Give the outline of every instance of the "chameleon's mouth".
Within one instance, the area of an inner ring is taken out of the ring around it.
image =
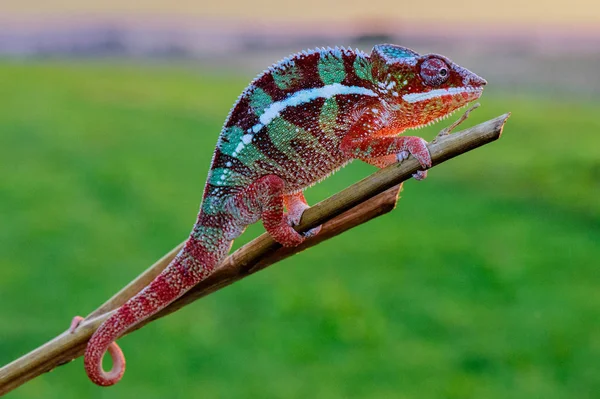
[[[483,87],[479,86],[468,86],[464,87],[455,87],[436,89],[427,92],[415,93],[409,93],[402,96],[403,100],[408,103],[416,103],[433,99],[439,98],[450,95],[451,96],[459,96],[466,97],[467,101],[471,101],[479,97],[483,91]]]
[[[464,93],[468,94],[467,95],[467,99],[463,98],[460,105],[450,111],[423,124],[410,127],[411,130],[424,128],[430,126],[448,118],[458,111],[465,108],[469,103],[478,99],[481,95],[483,91],[483,87],[478,87],[480,88],[475,88],[466,92],[455,93],[460,95]]]

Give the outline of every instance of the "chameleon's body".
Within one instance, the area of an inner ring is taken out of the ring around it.
[[[302,191],[357,158],[381,167],[413,155],[425,169],[431,166],[431,159],[423,139],[416,137],[397,137],[404,130],[423,126],[448,115],[481,95],[485,80],[439,55],[420,55],[406,48],[390,45],[378,45],[370,55],[347,49],[325,49],[299,53],[273,66],[257,77],[238,99],[224,125],[214,154],[197,221],[183,249],[165,270],[141,292],[117,310],[92,336],[85,354],[85,368],[91,380],[100,385],[112,385],[122,377],[125,364],[122,353],[114,341],[132,326],[154,314],[208,276],[227,254],[233,240],[240,235],[246,226],[261,219],[268,233],[283,246],[296,246],[306,238],[290,227],[298,222],[307,205]],[[102,370],[102,358],[107,349],[113,358],[113,369],[108,373]],[[420,179],[427,175],[424,170],[414,176]]]

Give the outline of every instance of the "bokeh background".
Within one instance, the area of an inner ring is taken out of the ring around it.
[[[471,125],[508,111],[513,112],[501,140],[435,168],[424,182],[408,181],[396,211],[223,290],[120,340],[129,364],[125,377],[117,386],[107,389],[94,386],[85,376],[81,359],[39,377],[6,396],[10,398],[462,398],[600,398],[600,6],[596,0],[466,1],[313,1],[142,1],[3,0],[0,15],[0,365],[5,364],[65,330],[74,314],[86,315],[186,236],[193,223],[216,138],[229,108],[249,81],[267,66],[290,53],[315,46],[348,45],[367,51],[377,42],[394,42],[422,52],[441,52],[489,80],[480,107],[465,125]],[[356,162],[306,193],[312,204],[374,171],[372,167]],[[250,228],[235,247],[262,232],[260,225]],[[418,132],[430,140],[441,125]]]

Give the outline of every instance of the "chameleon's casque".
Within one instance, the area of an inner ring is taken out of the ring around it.
[[[399,136],[403,131],[420,127],[441,119],[480,96],[486,81],[442,56],[434,54],[420,55],[409,49],[393,45],[376,45],[370,55],[360,51],[341,48],[304,51],[281,61],[259,75],[240,96],[229,114],[219,137],[206,184],[198,218],[183,249],[159,276],[103,323],[90,339],[85,354],[85,368],[90,379],[97,384],[106,386],[119,382],[126,365],[122,353],[114,341],[130,328],[163,308],[210,275],[227,254],[233,240],[241,234],[246,226],[261,219],[267,232],[283,246],[298,246],[306,237],[292,229],[308,206],[302,192],[356,158],[380,167],[414,156],[424,168],[414,176],[418,179],[425,178],[431,159],[424,140],[418,137]],[[102,368],[102,358],[107,349],[113,358],[113,369],[107,373]],[[318,227],[308,234],[318,234]]]

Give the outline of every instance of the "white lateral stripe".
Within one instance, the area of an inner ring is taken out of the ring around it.
[[[264,112],[259,119],[261,123],[252,127],[252,131],[256,133],[266,125],[279,116],[282,111],[289,107],[295,107],[312,101],[318,98],[323,98],[327,99],[337,95],[350,95],[354,94],[372,96],[377,96],[377,94],[371,90],[363,87],[355,86],[346,86],[339,83],[334,83],[323,87],[301,90],[284,100],[272,103]]]
[[[435,89],[427,92],[419,93],[411,93],[403,95],[402,98],[405,101],[409,103],[413,103],[427,100],[447,95],[461,94],[462,93],[476,91],[476,90],[471,88],[465,87],[450,87],[452,88],[440,89]]]

